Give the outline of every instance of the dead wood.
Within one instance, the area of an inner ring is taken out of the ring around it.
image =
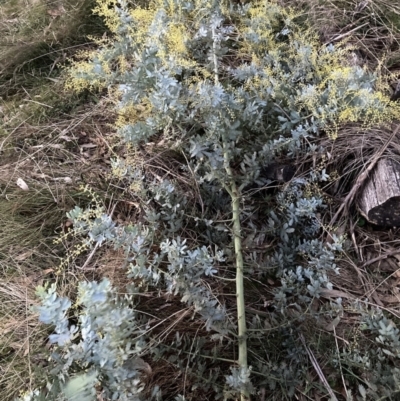
[[[332,227],[335,222],[344,209],[347,211],[354,198],[361,186],[366,180],[373,169],[389,145],[396,136],[400,129],[400,125],[398,125],[388,139],[377,153],[373,157],[368,166],[365,170],[357,179],[353,187],[350,191],[337,211],[331,220],[330,224]]]
[[[371,223],[383,226],[400,226],[400,163],[388,158],[382,158],[377,164],[369,179],[363,189],[358,202],[359,209],[362,215]]]

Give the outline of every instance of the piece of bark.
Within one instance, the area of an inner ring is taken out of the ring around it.
[[[359,208],[364,217],[371,223],[383,226],[400,226],[400,164],[388,158],[384,158],[379,161],[365,185],[359,199]]]
[[[331,220],[330,226],[332,226],[343,210],[347,211],[355,196],[358,192],[361,187],[365,182],[373,170],[385,151],[400,131],[400,123],[396,128],[391,135],[379,150],[379,151],[375,153],[367,167],[363,172],[357,179],[354,185]]]
[[[392,101],[395,101],[399,99],[400,99],[400,81],[399,81],[394,89],[393,95],[392,93],[390,100]]]

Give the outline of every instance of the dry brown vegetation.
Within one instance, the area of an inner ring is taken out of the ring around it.
[[[110,158],[127,150],[115,138],[111,124],[114,118],[109,105],[102,103],[101,94],[85,93],[79,96],[66,92],[63,86],[62,66],[80,49],[93,45],[86,35],[103,35],[105,28],[90,12],[91,0],[61,0],[57,1],[31,0],[6,0],[0,3],[0,198],[0,393],[4,401],[12,401],[20,390],[33,388],[43,373],[39,368],[46,365],[48,350],[46,344],[47,328],[40,324],[29,308],[37,303],[34,293],[35,287],[49,280],[57,280],[66,293],[73,293],[74,284],[82,278],[95,279],[108,276],[122,292],[127,279],[121,268],[124,262],[123,255],[114,250],[104,250],[88,261],[88,254],[82,255],[60,274],[56,274],[58,266],[75,244],[70,239],[57,244],[53,241],[69,229],[66,214],[74,205],[86,206],[92,198],[80,188],[87,183],[97,193],[106,207],[114,212],[113,217],[123,223],[141,217],[133,193],[109,178]],[[318,29],[322,42],[335,42],[345,38],[354,48],[354,61],[374,69],[382,61],[382,72],[391,74],[395,86],[400,70],[400,7],[395,1],[385,0],[368,1],[344,0],[281,0],[285,4],[292,5]],[[346,234],[353,250],[341,259],[342,274],[333,278],[334,290],[325,292],[325,300],[340,296],[344,299],[367,298],[369,303],[383,309],[398,322],[400,318],[400,253],[400,229],[374,227],[365,222],[354,205],[341,215],[335,225],[336,234]],[[326,238],[332,231],[329,222],[357,176],[390,134],[389,130],[362,131],[356,126],[345,126],[334,143],[321,138],[332,157],[325,161],[327,170],[337,173],[337,179],[324,189],[331,202],[330,208],[323,217],[326,222]],[[141,155],[134,155],[139,163],[145,161],[150,174],[160,177],[173,176],[186,186],[186,180],[173,165],[179,162],[160,144],[150,144]],[[321,326],[317,339],[312,325],[307,339],[310,347],[334,331],[335,338],[348,343],[361,342],[369,343],[370,339],[359,332],[357,315],[348,309],[336,327]],[[187,318],[190,312],[177,303],[176,314],[160,320],[159,336],[168,337],[173,327],[192,332],[195,337],[200,329]],[[322,399],[318,375],[310,370],[310,383],[316,383],[313,391],[298,389],[297,400]],[[168,384],[173,371],[164,366],[159,366],[148,375],[148,383]],[[257,310],[259,300],[268,298],[268,288],[252,288],[253,300],[250,310]],[[341,383],[340,372],[325,371],[325,375],[345,394],[347,383]],[[398,160],[400,153],[400,135],[387,149],[386,154]],[[145,312],[161,306],[150,296],[140,304]],[[314,164],[314,160],[301,160],[301,168],[304,172]],[[324,303],[321,298],[312,307],[317,309]],[[319,365],[324,369],[324,359],[320,354]],[[195,188],[191,188],[193,199],[197,196]],[[19,179],[26,185],[25,189],[18,185]]]

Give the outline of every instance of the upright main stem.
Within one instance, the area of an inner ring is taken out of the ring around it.
[[[229,191],[232,202],[232,219],[233,225],[234,247],[236,259],[236,290],[237,308],[238,330],[238,364],[240,369],[247,370],[248,366],[247,357],[247,334],[245,312],[244,285],[243,262],[241,230],[240,215],[240,194],[233,176],[229,161],[229,151],[227,147],[226,141],[224,141],[224,166],[229,178]],[[248,391],[244,390],[241,393],[241,401],[246,401],[249,399],[249,395]]]
[[[230,164],[230,154],[227,140],[224,136],[222,139],[223,145],[224,167],[228,177],[228,183],[226,188],[231,196],[232,204],[232,216],[235,254],[236,258],[236,288],[237,308],[238,330],[238,364],[240,369],[246,371],[248,367],[247,356],[247,334],[245,314],[244,286],[243,261],[241,231],[240,214],[240,194],[234,179],[233,173]],[[217,41],[215,32],[215,28],[212,29],[213,41],[213,51],[214,71],[215,85],[219,82],[218,72]],[[241,390],[241,401],[245,401],[249,400],[249,392],[246,390]]]
[[[235,183],[231,183],[232,193],[232,216],[233,224],[234,246],[236,258],[236,287],[237,307],[238,329],[239,344],[238,361],[240,368],[247,369],[247,347],[245,310],[244,291],[243,261],[241,231],[240,214],[240,200],[238,191]]]

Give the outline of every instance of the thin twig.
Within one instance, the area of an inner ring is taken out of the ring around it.
[[[328,43],[326,43],[326,44],[337,41],[344,38],[345,37],[350,35],[356,31],[369,24],[369,22],[368,22],[356,27],[349,31],[337,36],[337,37],[330,39]]]
[[[87,268],[87,266],[90,262],[99,246],[99,242],[96,242],[95,246],[89,255],[87,259],[82,267],[76,266],[75,267],[80,270],[87,270],[87,271],[91,270],[95,270],[95,268]]]
[[[343,374],[343,371],[341,363],[340,352],[338,343],[337,339],[335,326],[333,326],[334,335],[337,352],[339,368],[342,381],[346,395],[346,396],[349,400],[349,393],[346,384]]]
[[[333,392],[333,391],[325,377],[314,355],[307,345],[304,338],[302,334],[300,334],[300,339],[308,355],[313,366],[321,381],[324,385],[330,396],[332,401],[338,401],[337,398]]]
[[[364,268],[374,263],[385,259],[391,256],[393,256],[399,254],[400,254],[400,250],[393,250],[395,251],[391,251],[377,257],[369,260],[362,265],[361,264],[360,268]]]

